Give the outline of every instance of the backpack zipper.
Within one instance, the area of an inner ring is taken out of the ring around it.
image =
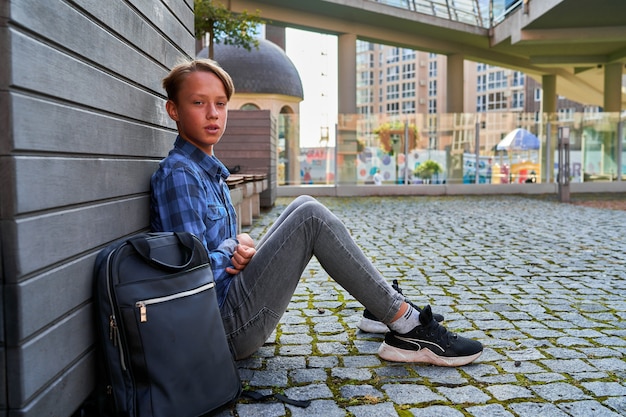
[[[193,289],[166,296],[149,299],[145,300],[137,301],[135,305],[139,310],[140,314],[140,322],[142,323],[147,322],[147,305],[157,304],[197,294],[201,292],[205,291],[214,287],[216,283],[212,282],[194,289]]]
[[[109,337],[112,342],[114,347],[117,346],[119,352],[120,360],[120,364],[123,371],[127,371],[122,343],[121,340],[121,336],[117,325],[116,318],[113,306],[114,306],[113,298],[111,288],[110,276],[109,272],[110,266],[110,260],[113,254],[113,250],[108,256],[106,264],[106,271],[107,293],[111,307],[111,314],[109,317]]]

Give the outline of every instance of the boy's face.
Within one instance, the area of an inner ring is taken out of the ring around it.
[[[220,79],[213,72],[197,71],[188,75],[186,79],[182,82],[175,101],[167,100],[166,108],[169,115],[177,124],[179,135],[184,139],[193,144],[209,155],[213,155],[213,145],[218,143],[225,130],[227,119],[227,105],[228,101],[225,88]]]

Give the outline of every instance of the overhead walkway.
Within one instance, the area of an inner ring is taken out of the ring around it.
[[[601,106],[606,111],[616,112],[626,108],[626,100],[622,83],[626,58],[626,0],[404,0],[310,0],[304,1],[282,0],[231,0],[229,4],[234,12],[260,10],[261,16],[274,24],[333,34],[339,36],[340,60],[340,113],[355,113],[356,105],[353,93],[356,75],[354,43],[356,39],[404,47],[448,56],[448,78],[449,88],[462,82],[462,71],[458,71],[458,63],[465,59],[518,70],[538,79],[544,86],[544,112],[556,111],[556,94],[579,102]],[[448,112],[462,112],[462,92],[457,91],[457,97],[448,97]]]

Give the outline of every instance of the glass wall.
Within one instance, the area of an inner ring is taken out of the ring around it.
[[[568,136],[570,182],[613,181],[620,175],[626,180],[626,135],[622,127],[626,117],[617,113],[574,113],[552,114],[495,112],[490,113],[438,114],[417,114],[399,116],[371,115],[339,115],[336,130],[336,146],[321,138],[319,144],[303,147],[295,143],[297,135],[282,135],[279,140],[279,172],[291,172],[279,178],[279,185],[337,185],[374,184],[379,178],[383,184],[399,186],[439,184],[508,184],[554,182],[558,174],[558,152],[559,134]],[[296,119],[280,125],[297,126]],[[280,115],[291,119],[295,115]]]

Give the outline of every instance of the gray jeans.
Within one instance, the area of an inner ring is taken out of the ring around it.
[[[257,245],[257,252],[243,271],[234,277],[222,308],[222,316],[231,349],[236,359],[242,359],[251,355],[264,343],[275,328],[287,308],[302,274],[312,256],[315,256],[325,271],[357,300],[385,323],[391,322],[405,298],[394,290],[356,244],[342,222],[327,208],[312,197],[302,196],[294,200],[284,211]]]

